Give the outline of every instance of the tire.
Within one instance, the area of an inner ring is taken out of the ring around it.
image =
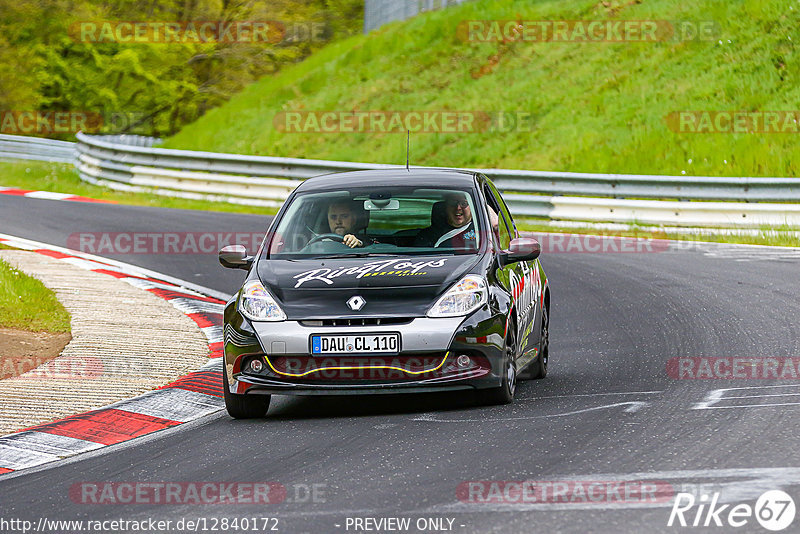
[[[504,405],[509,404],[513,401],[516,389],[517,377],[515,358],[516,350],[513,334],[510,331],[506,340],[505,348],[504,369],[502,382],[499,387],[477,391],[481,404],[490,405]]]
[[[260,418],[265,416],[270,405],[271,395],[246,395],[234,394],[230,392],[229,387],[225,362],[223,358],[223,369],[222,373],[223,383],[223,395],[226,409],[229,415],[236,419],[245,419]]]
[[[539,350],[536,360],[530,366],[529,377],[532,379],[542,379],[547,376],[549,355],[549,312],[547,308],[543,306],[542,311],[541,331],[540,335]]]

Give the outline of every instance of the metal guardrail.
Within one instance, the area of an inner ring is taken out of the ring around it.
[[[20,159],[56,162],[73,162],[76,157],[75,143],[34,137],[0,134],[0,159],[7,160],[16,160]]]
[[[495,169],[477,169],[491,177],[501,191],[515,215],[566,221],[611,222],[700,227],[721,227],[800,226],[800,178],[760,178],[661,176],[556,172]],[[303,179],[332,172],[394,168],[399,166],[333,161],[255,156],[169,149],[153,147],[159,140],[137,136],[92,136],[78,134],[76,166],[82,179],[112,188],[133,191],[144,191],[168,196],[273,207],[278,207]],[[37,144],[40,140],[3,135],[0,139],[0,155],[8,144]],[[42,147],[28,147],[29,154]]]
[[[91,137],[91,139],[112,144],[119,144],[129,146],[148,147],[152,147],[163,142],[160,138],[146,136],[127,134],[116,134],[114,135],[96,135]]]
[[[513,192],[558,195],[572,195],[600,197],[689,200],[702,200],[752,202],[800,202],[800,179],[788,177],[779,178],[759,177],[755,178],[731,177],[675,176],[606,174],[486,169],[483,173],[490,175],[498,188]]]
[[[394,167],[389,165],[378,165],[289,158],[280,158],[166,149],[124,144],[78,133],[78,171],[83,180],[117,189],[132,191],[147,191],[167,196],[272,207],[279,207],[293,189],[304,179],[322,174],[352,170],[362,170]]]

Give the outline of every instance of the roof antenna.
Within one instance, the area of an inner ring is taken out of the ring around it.
[[[410,172],[410,167],[409,163],[410,157],[410,128],[407,132],[407,171]]]

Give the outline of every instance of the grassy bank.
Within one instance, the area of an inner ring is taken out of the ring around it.
[[[797,134],[675,133],[664,118],[677,111],[722,110],[796,110],[800,89],[796,45],[800,40],[800,5],[787,0],[682,2],[678,0],[634,2],[583,0],[478,0],[386,26],[375,32],[330,45],[294,67],[254,83],[227,104],[212,111],[167,141],[168,147],[268,155],[405,164],[405,135],[400,133],[284,133],[280,129],[282,111],[456,110],[531,113],[530,128],[480,133],[412,133],[412,163],[423,165],[514,168],[567,171],[736,176],[796,176],[800,167]],[[458,35],[459,24],[467,20],[599,20],[712,21],[713,40],[649,42],[469,42]]]
[[[5,262],[0,260],[0,327],[17,329],[38,332],[44,331],[53,332],[70,332],[70,316],[56,298],[55,294],[44,286],[40,281],[15,269]]]

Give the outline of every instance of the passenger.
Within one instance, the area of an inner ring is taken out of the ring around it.
[[[476,248],[476,234],[470,206],[465,194],[456,192],[446,195],[443,208],[445,216],[442,222],[435,212],[439,209],[439,203],[434,205],[431,220],[431,226],[422,230],[415,239],[415,246],[421,247],[462,248]]]

